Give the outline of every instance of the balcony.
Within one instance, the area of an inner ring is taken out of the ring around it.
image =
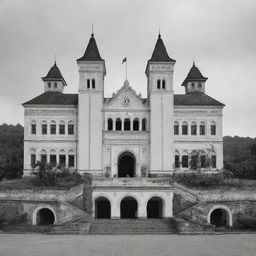
[[[146,188],[158,187],[165,188],[169,188],[173,186],[172,178],[171,177],[151,178],[110,178],[94,177],[92,182],[92,186],[97,187],[135,187],[139,188],[143,187]]]
[[[134,140],[139,141],[137,140],[148,141],[149,139],[149,132],[147,131],[103,131],[103,136],[104,140],[127,140],[129,141]]]

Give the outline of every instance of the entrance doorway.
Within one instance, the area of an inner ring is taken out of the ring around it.
[[[125,153],[121,154],[118,160],[118,177],[135,177],[135,158],[133,154],[129,152],[123,152]]]
[[[111,217],[111,205],[109,201],[109,200],[104,197],[100,197],[95,200],[95,218],[106,219],[112,218]]]
[[[42,208],[44,209],[39,210],[37,214],[37,225],[43,226],[50,225],[54,224],[55,218],[54,214],[51,210],[47,208]]]
[[[221,227],[230,225],[229,224],[228,218],[228,214],[226,210],[222,209],[218,208],[220,209],[216,209],[213,211],[212,212],[210,216],[210,222],[211,224],[216,226],[217,227]]]
[[[163,216],[163,202],[161,198],[157,197],[154,197],[150,199],[147,204],[147,218],[162,218]]]
[[[132,197],[125,197],[121,202],[121,218],[137,218],[138,214],[137,212],[138,210],[138,205],[136,199],[135,199]]]

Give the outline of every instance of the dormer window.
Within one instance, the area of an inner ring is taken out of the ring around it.
[[[202,87],[202,85],[200,81],[198,84],[198,89],[201,89]]]
[[[55,81],[54,85],[55,90],[58,86],[56,82]]]
[[[49,81],[48,86],[49,90],[51,87],[51,83]]]
[[[195,86],[195,83],[191,83],[191,86],[194,90]]]

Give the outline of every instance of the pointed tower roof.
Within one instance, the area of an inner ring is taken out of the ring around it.
[[[188,83],[186,82],[195,81],[201,81],[205,82],[208,78],[203,76],[199,69],[198,70],[198,66],[197,68],[194,61],[193,64],[187,76],[184,81],[183,80],[182,86],[184,86]]]
[[[42,77],[42,80],[45,81],[54,81],[59,80],[57,81],[62,81],[65,86],[67,85],[65,80],[62,75],[56,63],[56,62],[55,60],[54,64],[49,71],[45,77]]]
[[[77,59],[77,61],[104,61],[101,57],[97,46],[96,41],[94,37],[94,34],[92,33],[88,44],[84,54],[81,58]]]
[[[177,61],[173,59],[169,57],[169,56],[166,49],[162,39],[160,33],[159,33],[157,42],[156,43],[151,59],[148,61],[161,62],[175,62]]]

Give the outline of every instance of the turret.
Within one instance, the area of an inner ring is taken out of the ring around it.
[[[193,64],[187,76],[181,85],[185,87],[185,91],[187,95],[187,93],[196,92],[200,92],[205,93],[205,83],[208,78],[204,77],[198,68],[198,66],[197,68],[194,61]]]
[[[55,61],[54,64],[49,71],[45,77],[41,77],[44,82],[44,88],[45,92],[49,91],[58,92],[63,92],[64,86],[67,86],[66,82],[63,77]]]

